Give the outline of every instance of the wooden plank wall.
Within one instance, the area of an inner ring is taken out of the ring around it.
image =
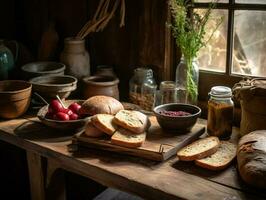
[[[167,35],[172,34],[167,30],[165,22],[169,16],[166,0],[126,0],[126,26],[119,29],[119,11],[103,32],[91,34],[87,38],[87,45],[91,58],[92,71],[94,71],[95,67],[102,64],[113,65],[120,80],[121,98],[126,99],[128,91],[128,82],[133,73],[133,69],[137,66],[150,66],[154,71],[158,82],[164,79],[169,79],[170,72],[166,67],[171,64],[169,54],[172,47],[165,44],[170,42]],[[51,19],[56,23],[56,29],[60,38],[56,59],[58,59],[63,47],[63,40],[65,37],[74,36],[81,28],[89,18],[93,16],[99,0],[77,0],[73,1],[69,0],[22,0],[20,1],[15,1],[13,11],[10,2],[8,10],[12,10],[11,14],[15,20],[12,26],[8,25],[6,29],[11,32],[15,30],[15,39],[24,44],[35,58],[42,33],[44,32],[48,25]],[[6,37],[8,33],[2,33],[0,29],[0,37]],[[4,0],[6,3],[10,0]]]

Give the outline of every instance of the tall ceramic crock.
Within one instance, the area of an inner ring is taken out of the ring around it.
[[[90,75],[90,57],[88,52],[85,47],[85,40],[83,39],[71,37],[70,38],[66,38],[64,41],[64,48],[60,56],[60,61],[66,65],[66,74],[68,74],[80,79],[83,77]]]

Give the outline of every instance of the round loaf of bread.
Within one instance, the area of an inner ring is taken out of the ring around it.
[[[79,111],[80,114],[83,115],[89,115],[91,116],[97,114],[110,114],[114,115],[121,110],[125,109],[124,108],[122,104],[119,101],[112,97],[106,96],[93,96],[85,101],[82,105]]]
[[[266,130],[259,130],[250,133],[242,137],[239,142],[238,146],[237,155],[238,169],[241,177],[246,183],[256,187],[262,188],[266,189]]]

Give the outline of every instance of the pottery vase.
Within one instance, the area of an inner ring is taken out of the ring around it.
[[[60,56],[60,61],[66,65],[66,74],[72,75],[73,76],[79,79],[81,79],[86,76],[90,76],[90,57],[88,52],[85,47],[85,40],[78,38],[66,38],[64,42],[64,48]]]

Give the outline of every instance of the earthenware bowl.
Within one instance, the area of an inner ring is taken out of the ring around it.
[[[72,91],[76,90],[77,86],[77,80],[75,77],[66,75],[49,75],[45,76],[40,76],[29,80],[31,82],[33,87],[33,91],[36,92],[49,102],[52,99],[56,98],[56,94],[57,96],[58,94],[61,99],[66,99],[70,95]]]
[[[177,132],[181,132],[185,133],[190,131],[192,127],[196,124],[197,120],[201,113],[201,109],[195,105],[178,103],[173,103],[169,104],[166,104],[160,105],[154,108],[154,112],[156,117],[159,124],[163,129],[172,130]],[[190,113],[190,115],[184,116],[167,116],[163,114],[161,114],[161,111],[184,111]]]
[[[30,104],[31,98],[31,94],[32,86],[29,82],[17,80],[7,80],[5,81],[0,81],[0,117],[8,119],[16,118],[24,114],[27,110]]]
[[[66,68],[64,64],[63,63],[53,62],[33,62],[25,65],[21,68],[23,72],[23,78],[27,80],[35,77],[47,75],[64,75],[65,68]]]
[[[88,121],[89,119],[89,117],[81,118],[83,119],[65,121],[55,120],[46,118],[45,116],[48,110],[48,105],[47,105],[45,106],[44,106],[38,111],[37,116],[42,123],[52,128],[57,129],[69,131],[77,131],[82,130]],[[71,103],[76,102],[81,105],[84,101],[85,100],[66,100],[62,102],[64,103],[64,105],[68,107]]]

